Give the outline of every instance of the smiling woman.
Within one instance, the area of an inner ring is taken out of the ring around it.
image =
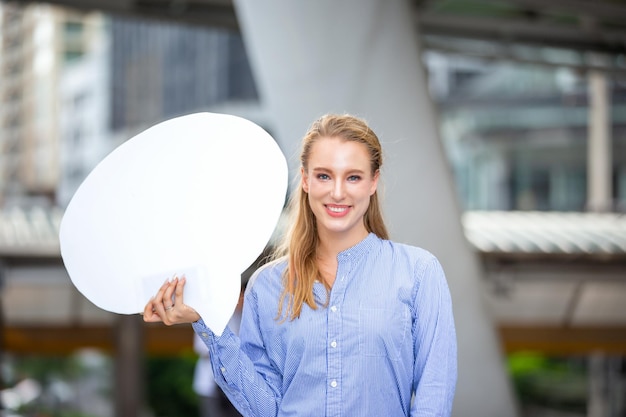
[[[303,139],[301,158],[301,185],[291,201],[291,210],[296,217],[289,232],[276,253],[276,257],[288,255],[290,267],[286,272],[287,281],[281,299],[279,314],[283,313],[285,294],[292,296],[284,314],[292,319],[299,316],[304,301],[310,308],[317,308],[312,286],[319,279],[329,292],[335,280],[337,265],[336,254],[364,239],[370,232],[383,239],[388,239],[388,232],[381,213],[377,190],[378,180],[382,163],[382,149],[377,136],[364,121],[352,116],[329,115],[316,120]]]
[[[347,141],[339,137],[326,137],[317,141],[311,152],[310,158],[306,165],[302,167],[302,189],[308,196],[308,202],[315,216],[318,234],[325,235],[322,241],[336,241],[344,240],[348,244],[362,240],[368,234],[363,221],[365,213],[369,207],[370,197],[376,192],[379,174],[378,170],[372,173],[370,169],[369,158],[366,147],[357,142]]]
[[[301,158],[301,182],[289,201],[292,222],[271,262],[260,268],[247,285],[239,337],[229,329],[210,329],[198,313],[185,304],[183,297],[184,278],[165,283],[144,309],[144,320],[169,324],[190,323],[209,349],[216,382],[243,415],[281,416],[302,415],[450,416],[457,378],[456,338],[450,295],[444,273],[437,259],[427,250],[390,241],[381,213],[377,191],[382,163],[380,141],[364,120],[350,115],[326,115],[315,121],[304,137]]]

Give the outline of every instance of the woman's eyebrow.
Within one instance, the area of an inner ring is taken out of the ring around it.
[[[321,171],[326,172],[333,172],[333,169],[324,167],[314,167],[313,166],[312,171],[317,172]],[[366,171],[356,168],[354,169],[350,169],[346,171],[347,173],[352,174],[364,174]]]

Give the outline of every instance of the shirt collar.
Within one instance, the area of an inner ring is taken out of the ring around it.
[[[355,245],[339,253],[337,256],[338,261],[348,261],[355,262],[366,256],[375,246],[380,244],[381,240],[377,235],[373,233],[369,233],[364,239]]]

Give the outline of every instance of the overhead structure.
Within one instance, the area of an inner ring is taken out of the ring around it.
[[[626,66],[622,60],[626,49],[626,6],[623,2],[608,0],[448,0],[444,1],[426,0],[408,0],[413,21],[421,31],[424,48],[491,59],[503,59],[547,65],[561,65],[579,68],[598,67],[612,73],[626,75]],[[231,0],[48,0],[47,3],[67,6],[86,11],[99,10],[124,15],[173,20],[205,26],[216,26],[234,30],[239,30],[239,23]],[[527,47],[552,48],[570,52],[561,55],[565,59],[559,59],[555,53],[549,56]],[[589,57],[588,52],[604,54],[612,58],[599,65]],[[29,3],[33,0],[14,0],[13,3]]]

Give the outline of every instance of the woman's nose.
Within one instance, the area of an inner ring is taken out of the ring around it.
[[[333,185],[332,194],[332,198],[336,200],[340,200],[344,198],[345,194],[345,184],[341,181],[335,181]]]

